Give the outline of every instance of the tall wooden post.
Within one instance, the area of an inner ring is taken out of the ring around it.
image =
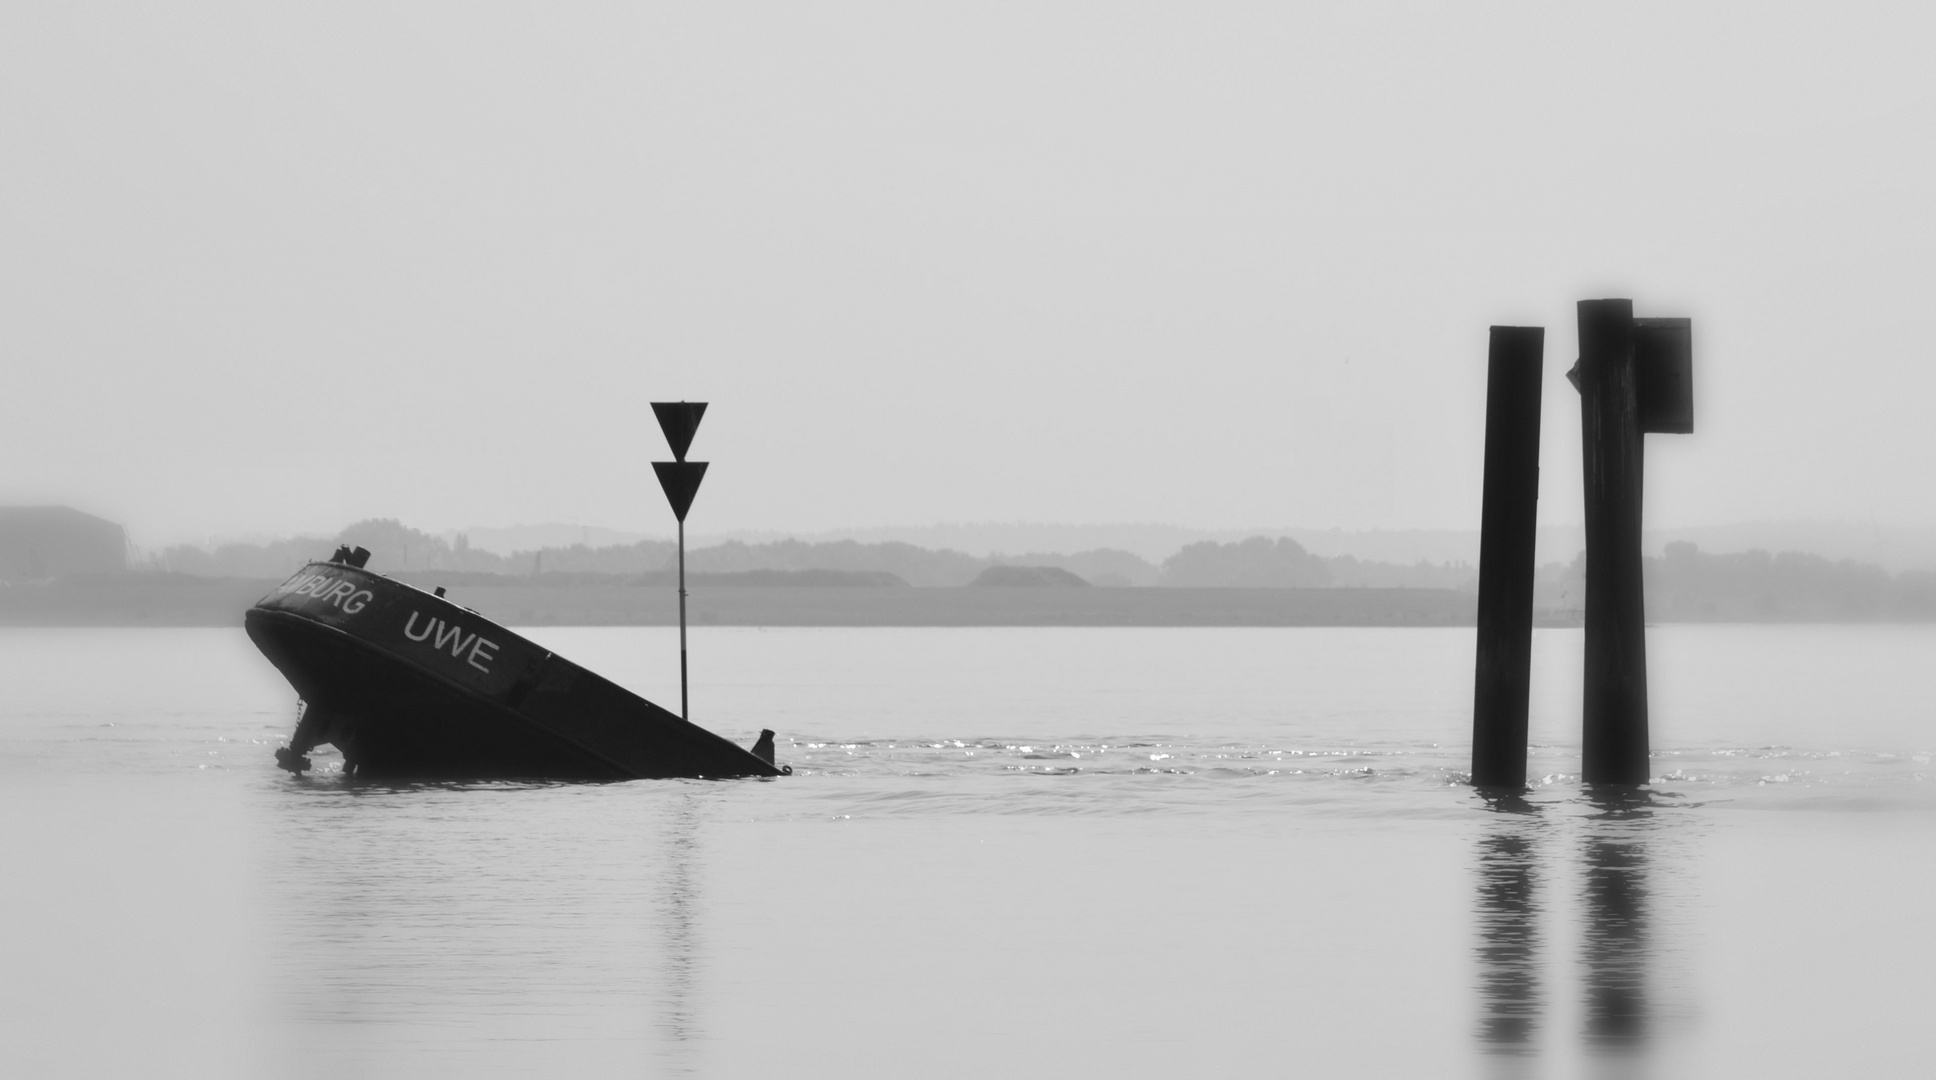
[[[1493,326],[1490,331],[1472,747],[1471,781],[1476,787],[1522,790],[1526,782],[1530,672],[1544,328]]]
[[[1641,533],[1642,521],[1643,450],[1632,303],[1625,299],[1585,300],[1578,303],[1579,357],[1576,379],[1581,398],[1585,509],[1586,569],[1583,728],[1583,780],[1589,784],[1643,785],[1650,777]]]

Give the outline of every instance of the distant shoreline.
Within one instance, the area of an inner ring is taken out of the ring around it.
[[[1473,625],[1477,598],[1467,591],[1405,588],[1246,588],[1146,587],[1135,588],[692,586],[689,617],[694,626],[843,627],[1266,627],[1331,626],[1440,627]],[[164,627],[241,626],[243,613],[278,583],[272,580],[134,575],[0,587],[0,627]],[[450,598],[508,626],[669,626],[677,623],[677,598],[671,587],[592,583],[546,583],[450,574]],[[1793,617],[1690,616],[1665,609],[1649,619],[1659,623],[1902,623],[1931,621],[1926,617],[1825,618],[1798,613]],[[1539,626],[1577,626],[1576,610],[1541,610],[1535,614]],[[411,574],[414,583],[429,587],[438,574]]]
[[[1455,626],[1472,624],[1476,599],[1460,591],[1423,589],[897,587],[809,586],[705,587],[690,587],[689,614],[691,625],[772,626]],[[269,580],[169,577],[81,580],[0,588],[0,626],[240,626],[244,612],[278,583]],[[531,583],[508,579],[489,584],[468,576],[451,584],[448,597],[505,625],[675,626],[678,600],[673,589],[601,583]],[[416,574],[417,584],[428,586],[435,575]]]

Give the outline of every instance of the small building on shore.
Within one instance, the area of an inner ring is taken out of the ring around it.
[[[126,571],[128,565],[126,532],[121,525],[67,507],[41,506],[37,507],[0,507],[0,582],[20,582]]]

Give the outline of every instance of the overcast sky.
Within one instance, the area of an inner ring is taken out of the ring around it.
[[[1574,300],[1631,295],[1642,313],[1694,318],[1698,434],[1648,437],[1649,527],[1804,517],[1920,524],[1936,519],[1931,310],[1936,300],[1936,17],[1928,5],[1666,5],[1002,2],[80,5],[10,0],[0,23],[0,502],[66,502],[129,524],[138,543],[254,532],[324,531],[373,515],[431,528],[550,521],[670,529],[648,462],[669,457],[646,404],[658,398],[712,402],[692,455],[715,463],[692,515],[697,529],[813,529],[942,521],[1167,522],[1193,526],[1477,527],[1487,325],[1549,326],[1542,520],[1579,521],[1578,406],[1562,375],[1575,356]]]

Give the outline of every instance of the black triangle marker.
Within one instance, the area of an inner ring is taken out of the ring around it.
[[[653,466],[663,490],[679,522],[683,523],[698,490],[709,463],[677,461],[673,462],[654,462]]]
[[[707,407],[707,403],[681,402],[656,402],[651,405],[676,460],[683,463]]]

